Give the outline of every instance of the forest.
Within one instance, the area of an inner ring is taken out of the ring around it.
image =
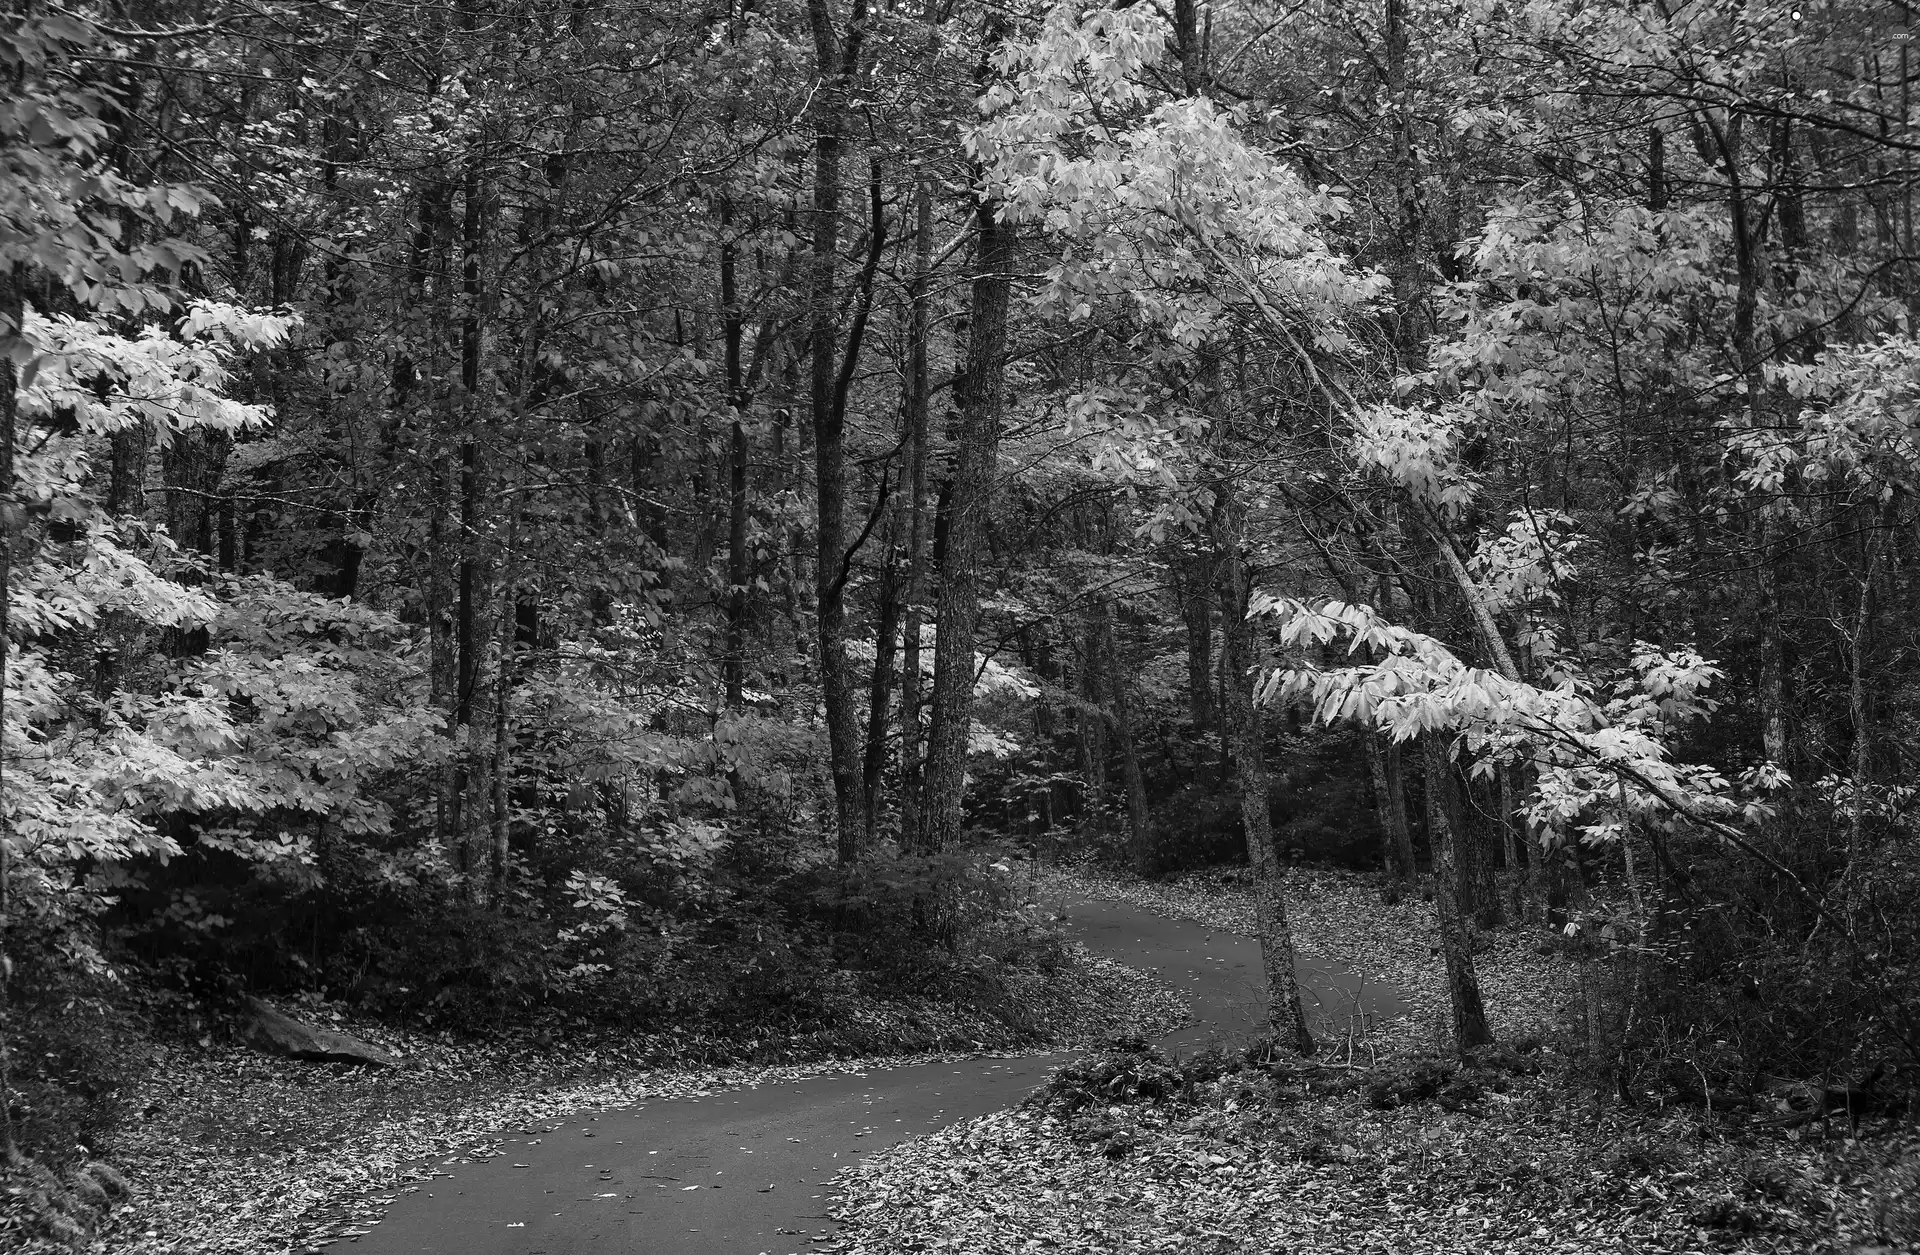
[[[142,1197],[140,1140],[230,1081],[238,1108],[264,1111],[261,1026],[293,1015],[416,1059],[454,1050],[434,1102],[528,1077],[1093,1044],[1153,982],[1097,967],[1044,902],[1092,886],[1245,934],[1258,943],[1265,1093],[1334,1076],[1337,1032],[1296,978],[1296,959],[1400,946],[1433,992],[1416,1054],[1369,1045],[1374,1105],[1414,1073],[1486,1079],[1525,1056],[1526,1085],[1629,1122],[1687,1112],[1696,1160],[1729,1137],[1843,1157],[1868,1219],[1822,1232],[1838,1251],[1920,1242],[1920,793],[1920,355],[1912,5],[1894,0],[2,0],[0,26],[0,1238],[79,1249],[236,1250],[112,1218]],[[1070,1085],[1098,1082],[1151,1110],[1233,1082],[1133,1036],[1055,1078],[1049,1129],[1086,1131]],[[1675,1221],[1685,1240],[1811,1251],[1816,1238],[1765,1210],[1807,1201],[1755,1170],[1752,1198]],[[363,1085],[346,1064],[277,1063],[274,1085]],[[1157,1163],[1114,1123],[1089,1162]],[[1516,1019],[1526,963],[1561,982]],[[896,1237],[854,1225],[859,1251],[908,1250]]]

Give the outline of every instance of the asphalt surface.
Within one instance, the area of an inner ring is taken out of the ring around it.
[[[504,1152],[489,1161],[442,1166],[449,1173],[397,1201],[370,1234],[334,1249],[369,1255],[779,1255],[803,1252],[836,1228],[826,1215],[832,1173],[850,1162],[913,1136],[1015,1104],[1072,1054],[994,1058],[838,1074],[576,1116],[532,1130],[502,1134]],[[1260,1031],[1265,1000],[1256,942],[1114,903],[1082,901],[1066,908],[1076,934],[1095,952],[1158,975],[1190,997],[1196,1023],[1162,1040],[1163,1047],[1184,1050],[1247,1039]],[[1302,959],[1297,969],[1316,1031],[1338,1036],[1356,1014],[1389,1016],[1403,1007],[1394,993],[1341,968]]]

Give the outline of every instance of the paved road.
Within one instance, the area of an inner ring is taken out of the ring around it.
[[[834,1075],[569,1118],[542,1134],[504,1134],[504,1153],[487,1162],[453,1165],[452,1174],[399,1199],[372,1233],[341,1249],[375,1255],[780,1255],[810,1249],[809,1239],[833,1232],[825,1213],[831,1175],[847,1163],[906,1138],[1014,1104],[1071,1055],[1059,1054],[1012,1059],[984,1059]],[[1265,1005],[1256,943],[1116,904],[1084,901],[1067,905],[1074,929],[1092,951],[1158,974],[1191,998],[1197,1022],[1162,1042],[1180,1050],[1243,1039],[1257,1031]],[[1402,1009],[1393,993],[1334,966],[1303,960],[1298,972],[1319,1032],[1342,1033],[1356,1012],[1385,1017]]]

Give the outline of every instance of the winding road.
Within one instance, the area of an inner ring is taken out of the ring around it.
[[[825,1212],[835,1170],[914,1135],[1015,1104],[1072,1054],[987,1058],[837,1074],[570,1117],[536,1137],[504,1133],[506,1154],[464,1165],[393,1204],[377,1228],[356,1241],[359,1255],[784,1255],[801,1252],[836,1228]],[[1256,942],[1114,903],[1079,900],[1066,904],[1072,932],[1094,952],[1157,975],[1190,997],[1195,1021],[1159,1044],[1185,1050],[1249,1038],[1262,1026],[1265,998]],[[1396,994],[1341,967],[1302,959],[1297,967],[1310,1016],[1322,1034],[1343,1034],[1356,1013],[1383,1018],[1403,1008]]]

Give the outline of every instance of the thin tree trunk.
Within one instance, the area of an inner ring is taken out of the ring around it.
[[[219,558],[219,569],[226,574],[237,574],[239,567],[238,532],[236,515],[237,503],[232,489],[230,485],[221,494],[218,502],[216,527]]]
[[[1253,626],[1246,616],[1250,585],[1240,547],[1237,505],[1224,502],[1216,508],[1215,533],[1223,638],[1224,701],[1222,724],[1240,784],[1243,826],[1254,883],[1256,923],[1268,993],[1268,1026],[1275,1040],[1305,1055],[1317,1049],[1306,1022],[1298,988],[1293,945],[1283,892],[1282,873],[1273,843],[1269,805],[1269,782],[1264,756],[1260,715],[1253,701],[1251,672],[1254,665]]]
[[[744,317],[740,307],[736,273],[736,247],[731,234],[731,204],[723,197],[720,208],[721,229],[720,273],[724,367],[731,420],[729,426],[729,508],[724,679],[726,707],[737,711],[743,706],[748,572],[747,565],[747,530],[749,498],[749,451],[744,421],[748,392],[743,361]]]
[[[1504,861],[1506,866],[1508,902],[1512,919],[1517,923],[1525,923],[1530,914],[1526,890],[1534,860],[1524,858],[1524,842],[1521,838],[1521,825],[1517,815],[1513,774],[1516,769],[1512,763],[1501,762],[1497,768],[1497,787]]]
[[[908,362],[904,419],[908,470],[908,574],[903,621],[903,658],[901,688],[901,821],[903,842],[912,850],[925,849],[921,803],[921,634],[927,594],[927,463],[931,382],[928,339],[932,251],[933,247],[931,182],[923,175],[916,181],[914,267],[909,293]]]
[[[1468,610],[1473,632],[1486,658],[1503,677],[1516,683],[1520,682],[1520,675],[1497,624],[1488,595],[1470,575],[1443,523],[1435,517],[1424,501],[1415,498],[1413,502],[1416,517],[1439,553]]]
[[[424,576],[429,648],[429,692],[431,705],[442,714],[441,735],[451,740],[457,731],[458,665],[455,631],[455,583],[450,577],[455,546],[447,535],[453,524],[452,470],[445,456],[436,456],[429,465],[429,510],[426,550],[428,568]],[[454,798],[458,770],[456,753],[447,755],[437,776],[435,834],[451,868],[459,867],[458,837],[455,828],[458,808]]]
[[[519,531],[516,505],[513,523],[509,528],[504,570],[496,606],[492,741],[490,769],[492,830],[489,846],[490,900],[498,906],[504,899],[510,852],[510,808],[509,775],[511,764],[511,690],[515,668],[514,661],[517,619],[516,593]]]
[[[1386,862],[1396,879],[1411,885],[1417,878],[1417,870],[1406,806],[1399,745],[1377,731],[1369,730],[1366,734],[1366,752],[1369,769],[1376,795],[1376,806],[1382,831]]]
[[[1182,609],[1186,639],[1189,711],[1195,734],[1199,735],[1211,728],[1213,720],[1212,597],[1212,564],[1209,556],[1203,553],[1185,560],[1186,577],[1182,595]]]
[[[1763,536],[1762,545],[1768,551],[1758,571],[1760,586],[1759,624],[1760,638],[1760,679],[1758,696],[1764,755],[1774,764],[1785,766],[1788,754],[1786,672],[1780,610],[1779,584],[1771,539]]]
[[[1422,226],[1412,133],[1412,105],[1407,76],[1408,37],[1405,22],[1406,0],[1385,0],[1384,35],[1388,105],[1393,118],[1392,141],[1398,231],[1394,232],[1398,247],[1392,274],[1396,318],[1395,337],[1404,370],[1415,370],[1423,337],[1419,314],[1424,284],[1421,250]]]
[[[977,241],[963,401],[954,432],[955,447],[937,611],[936,652],[924,798],[927,848],[941,852],[956,847],[962,827],[962,804],[975,678],[975,644],[978,616],[978,565],[994,495],[1000,429],[1005,393],[1004,363],[1015,239],[1012,227],[1000,221],[998,201],[982,195],[976,214]]]
[[[1867,548],[1867,558],[1858,594],[1850,660],[1849,708],[1853,738],[1851,758],[1852,800],[1849,818],[1847,864],[1843,877],[1846,887],[1844,916],[1851,931],[1861,901],[1866,850],[1866,794],[1871,782],[1873,750],[1872,704],[1868,664],[1871,653],[1876,602],[1875,587],[1888,529],[1883,511]]]
[[[1121,762],[1123,783],[1128,805],[1130,855],[1135,871],[1148,875],[1154,868],[1156,845],[1141,767],[1136,748],[1132,715],[1125,677],[1129,670],[1120,665],[1110,605],[1102,602],[1096,611],[1095,640],[1102,656],[1105,697]]]
[[[485,846],[487,803],[490,793],[486,758],[475,744],[473,726],[488,639],[481,622],[487,579],[483,566],[481,501],[486,471],[476,432],[481,423],[482,279],[485,221],[477,155],[469,153],[464,181],[464,207],[461,236],[461,411],[465,424],[461,447],[461,536],[456,631],[457,660],[456,723],[465,735],[460,754],[463,776],[456,785],[461,870],[468,875],[468,893],[477,900],[484,894],[481,851]]]
[[[865,802],[865,839],[869,845],[877,839],[883,796],[883,775],[885,767],[896,643],[900,617],[900,595],[898,569],[889,525],[883,548],[886,556],[877,597],[876,651],[869,692],[869,710],[863,767],[863,794]]]
[[[1472,952],[1470,930],[1459,899],[1459,857],[1446,799],[1454,785],[1447,753],[1439,733],[1426,733],[1422,739],[1427,818],[1434,865],[1435,896],[1452,1010],[1452,1024],[1456,1048],[1462,1053],[1495,1042],[1484,1012]]]
[[[845,382],[858,355],[858,340],[871,290],[871,267],[843,357],[837,364],[838,325],[837,286],[841,177],[840,162],[850,82],[858,66],[866,13],[865,0],[855,0],[843,38],[834,31],[828,0],[809,0],[808,11],[822,84],[816,96],[812,260],[808,299],[811,342],[811,394],[816,480],[816,623],[836,811],[836,849],[842,864],[856,862],[862,851],[866,815],[862,789],[861,745],[850,661],[847,654],[844,592],[850,555],[846,547]],[[875,255],[880,241],[881,223],[877,210],[871,229]]]
[[[1757,338],[1757,314],[1765,278],[1764,236],[1766,215],[1755,225],[1742,175],[1742,114],[1730,113],[1723,125],[1703,109],[1693,116],[1699,143],[1709,138],[1727,178],[1727,204],[1737,275],[1731,330],[1737,369],[1745,382],[1752,421],[1761,424],[1769,407],[1762,355]],[[1771,534],[1772,529],[1763,511],[1759,516],[1759,540],[1763,558],[1758,570],[1760,589],[1760,709],[1764,752],[1769,760],[1784,765],[1788,754],[1788,693],[1781,626],[1779,569],[1782,555]]]
[[[1082,838],[1091,841],[1104,837],[1106,830],[1106,799],[1107,721],[1097,713],[1103,689],[1102,667],[1095,635],[1090,628],[1083,636],[1078,683],[1080,701],[1077,720],[1076,750],[1083,789],[1080,823]]]

